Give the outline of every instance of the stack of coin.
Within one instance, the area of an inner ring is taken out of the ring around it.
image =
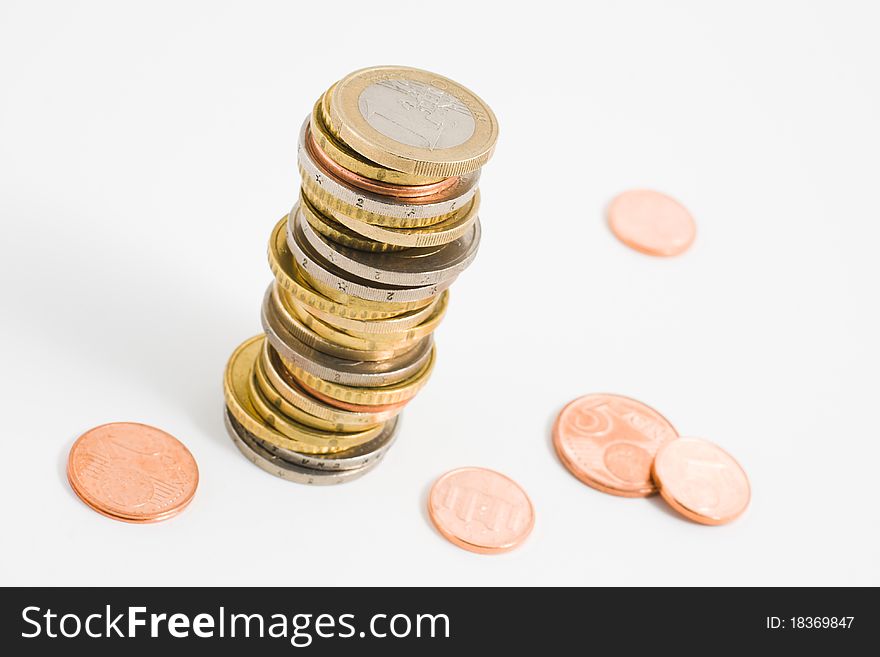
[[[449,286],[474,259],[480,240],[478,180],[481,166],[491,157],[499,130],[493,112],[475,94],[443,76],[405,67],[377,67],[356,71],[330,87],[315,104],[299,132],[298,163],[303,182],[297,202],[271,233],[268,256],[275,279],[263,298],[262,322],[265,333],[242,344],[230,358],[225,377],[226,419],[229,432],[239,449],[258,466],[276,475],[303,483],[335,483],[353,479],[377,465],[396,436],[399,413],[425,384],[436,360],[432,334],[446,312]]]

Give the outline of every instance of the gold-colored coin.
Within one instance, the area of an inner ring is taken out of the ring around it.
[[[379,422],[372,425],[357,424],[350,424],[343,421],[335,422],[310,414],[298,406],[287,401],[271,383],[266,373],[262,357],[256,361],[254,381],[261,395],[280,413],[300,423],[312,428],[324,431],[331,431],[341,433],[352,433],[369,429],[375,426],[381,426]]]
[[[410,174],[390,169],[369,160],[341,141],[328,129],[324,116],[324,107],[333,91],[334,85],[324,93],[314,106],[311,118],[311,125],[313,137],[323,151],[340,166],[368,178],[378,181],[401,185],[410,185],[414,186],[434,183],[443,180],[443,177],[428,177]]]
[[[377,334],[362,333],[358,335],[338,328],[322,321],[310,313],[306,307],[294,299],[285,310],[296,317],[296,319],[326,340],[353,349],[365,350],[369,353],[376,352],[383,349],[393,349],[399,352],[412,348],[417,342],[431,333],[439,324],[446,310],[446,302],[431,307],[435,309],[426,322],[413,329],[399,333]],[[287,300],[279,295],[279,300],[283,306]]]
[[[348,360],[363,361],[374,361],[390,359],[403,354],[416,344],[412,341],[402,341],[398,344],[386,343],[376,344],[374,348],[363,348],[338,342],[313,329],[310,322],[302,321],[297,314],[284,304],[280,294],[280,289],[276,282],[267,293],[263,303],[270,306],[264,314],[265,318],[283,340],[285,336],[280,332],[279,328],[288,333],[304,344],[323,353]],[[274,324],[280,322],[280,327]]]
[[[383,335],[403,332],[424,322],[433,312],[436,305],[449,295],[449,291],[445,289],[432,304],[422,309],[388,318],[373,320],[364,320],[336,315],[306,304],[286,290],[282,290],[280,294],[285,304],[291,305],[295,302],[303,303],[308,312],[327,324],[340,330],[373,335]]]
[[[434,73],[407,67],[380,66],[356,71],[338,82],[328,100],[328,127],[343,142],[368,159],[389,168],[417,175],[447,177],[475,171],[491,158],[498,135],[498,124],[493,112],[480,98],[458,83]]]
[[[322,295],[302,277],[294,262],[286,238],[287,214],[276,225],[269,240],[268,257],[270,267],[279,285],[290,294],[310,307],[333,315],[360,320],[380,320],[395,317],[408,311],[391,307],[379,309],[367,307],[359,303],[344,304]]]
[[[300,194],[300,208],[304,216],[312,228],[325,237],[337,244],[357,250],[376,253],[380,252],[399,251],[407,248],[404,247],[373,240],[366,237],[338,222],[316,209],[305,195]]]
[[[321,429],[308,426],[291,416],[286,415],[278,411],[264,395],[257,384],[256,375],[257,367],[255,363],[254,375],[249,378],[249,394],[252,405],[267,425],[286,436],[298,441],[304,432],[313,432],[333,437],[340,436],[357,440],[359,445],[377,437],[384,427],[381,423],[372,427],[360,427],[351,432],[343,432],[332,429]],[[260,362],[258,357],[256,363]]]
[[[234,351],[228,362],[224,376],[224,396],[229,411],[244,428],[259,439],[281,448],[307,454],[335,453],[362,444],[373,437],[367,430],[354,434],[320,432],[303,427],[296,427],[295,438],[280,432],[268,424],[254,406],[250,396],[250,383],[253,377],[255,364],[266,337],[260,334],[244,342]]]
[[[436,357],[436,347],[432,347],[430,359],[420,371],[408,379],[394,385],[373,388],[345,386],[331,382],[313,375],[299,367],[293,362],[282,358],[283,365],[295,378],[301,381],[307,386],[327,396],[340,401],[360,405],[383,405],[406,401],[413,398],[424,386],[427,382],[433,369]]]
[[[387,421],[394,417],[400,412],[400,408],[371,412],[363,412],[344,410],[327,404],[307,394],[283,365],[280,356],[272,348],[268,341],[264,341],[262,350],[259,357],[260,369],[272,385],[273,389],[290,404],[311,415],[339,425],[363,428],[368,428]]]
[[[421,228],[437,224],[456,214],[457,207],[440,214],[429,216],[393,216],[376,213],[346,202],[334,194],[324,186],[318,182],[314,178],[300,163],[298,167],[301,177],[301,189],[317,207],[327,207],[345,214],[368,224],[393,228]],[[470,181],[464,181],[462,185],[466,184]],[[410,207],[416,204],[408,203]]]
[[[469,231],[477,219],[480,202],[479,190],[466,205],[443,221],[434,225],[418,228],[389,228],[365,222],[354,218],[324,201],[325,193],[316,198],[310,197],[304,185],[301,196],[319,215],[337,223],[348,230],[375,242],[382,243],[394,248],[411,248],[440,246],[451,242],[461,237]]]

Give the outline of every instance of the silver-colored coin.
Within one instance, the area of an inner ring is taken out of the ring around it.
[[[289,360],[304,370],[319,378],[339,384],[357,387],[378,387],[396,384],[408,379],[423,369],[430,359],[433,343],[432,335],[427,336],[416,344],[413,349],[401,355],[382,361],[357,361],[339,358],[325,354],[307,345],[291,334],[280,324],[271,307],[264,306],[261,313],[263,328],[271,345],[283,359]]]
[[[237,425],[228,410],[224,414],[227,431],[234,443],[246,458],[265,471],[281,478],[298,483],[313,485],[330,485],[348,482],[361,477],[372,469],[381,461],[381,457],[358,468],[341,470],[330,470],[309,468],[289,462],[263,448],[247,431]]]
[[[270,321],[277,320],[279,326],[305,344],[328,355],[344,359],[358,361],[380,361],[390,359],[400,353],[393,350],[365,350],[355,349],[339,345],[317,334],[286,308],[279,297],[277,284],[272,283],[264,294],[263,307],[271,306]]]
[[[326,471],[352,470],[367,466],[373,462],[382,459],[397,436],[399,424],[399,415],[386,422],[381,434],[368,442],[350,449],[333,454],[321,455],[308,455],[282,448],[261,440],[257,437],[248,433],[249,438],[267,451],[290,463],[307,468]],[[236,429],[243,429],[233,416],[230,420]]]
[[[303,177],[313,181],[327,193],[343,203],[363,211],[388,217],[407,219],[425,218],[425,219],[447,215],[461,208],[471,200],[476,192],[480,174],[479,170],[462,175],[454,189],[450,190],[444,201],[413,203],[395,199],[391,197],[368,192],[349,186],[332,176],[318,165],[310,155],[305,145],[305,138],[310,118],[306,118],[299,135],[298,150],[298,161]]]
[[[363,89],[358,98],[358,109],[368,124],[382,134],[401,143],[411,146],[436,150],[456,147],[466,142],[474,134],[476,123],[474,115],[464,103],[448,92],[416,80],[400,79],[389,79],[374,83]],[[426,111],[429,104],[432,111]]]
[[[370,252],[351,249],[334,243],[316,231],[305,217],[299,203],[296,213],[291,212],[287,221],[296,223],[310,246],[328,262],[357,277],[378,283],[400,286],[424,286],[448,281],[456,277],[469,266],[476,256],[481,234],[479,220],[474,221],[471,228],[465,235],[444,245],[409,249],[397,252]]]
[[[297,267],[317,280],[345,294],[366,300],[378,302],[417,302],[436,296],[454,282],[454,277],[445,281],[417,287],[407,287],[382,283],[374,283],[351,274],[331,263],[317,253],[305,237],[301,224],[307,221],[294,220],[292,225],[288,219],[287,234],[287,243]],[[298,202],[289,215],[295,217],[300,214]]]

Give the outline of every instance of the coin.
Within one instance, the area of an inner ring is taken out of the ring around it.
[[[429,515],[437,530],[448,540],[462,548],[476,553],[491,554],[508,551],[520,545],[531,532],[534,524],[534,511],[531,501],[521,487],[511,479],[497,472],[483,468],[465,467],[446,473],[435,482],[429,493],[428,506]]]
[[[434,347],[430,352],[430,358],[423,368],[410,378],[400,382],[379,387],[355,386],[348,385],[323,378],[301,367],[295,362],[286,360],[282,354],[282,361],[285,367],[310,394],[315,393],[346,403],[367,406],[392,404],[409,400],[419,392],[427,382],[433,369],[436,356]]]
[[[312,228],[333,242],[354,249],[370,252],[402,251],[405,247],[394,245],[371,239],[351,229],[328,216],[316,208],[302,192],[300,196],[299,208]]]
[[[380,462],[381,458],[359,468],[334,471],[304,467],[287,461],[269,451],[259,444],[253,435],[246,430],[240,423],[232,424],[236,416],[227,410],[224,416],[227,430],[234,443],[246,458],[265,471],[276,476],[293,482],[314,485],[328,485],[342,483],[356,479],[362,476]]]
[[[403,343],[396,349],[388,345],[375,345],[375,348],[363,349],[352,347],[328,340],[316,332],[307,324],[300,320],[296,314],[289,312],[287,308],[281,301],[277,293],[278,285],[270,285],[264,297],[263,317],[273,327],[276,334],[290,334],[305,344],[328,355],[351,360],[361,360],[376,361],[392,359],[407,352],[417,344],[413,341]]]
[[[498,124],[490,108],[477,96],[461,85],[447,78],[422,70],[405,67],[381,66],[356,71],[338,82],[329,100],[329,122],[331,130],[344,142],[369,159],[392,169],[426,176],[452,176],[476,170],[491,157],[498,135]]]
[[[284,366],[280,357],[266,340],[259,359],[260,369],[271,383],[274,390],[289,403],[296,406],[305,412],[328,421],[353,426],[373,426],[395,417],[402,409],[405,403],[381,407],[346,408],[336,403],[332,403],[302,386]]]
[[[368,307],[349,300],[349,303],[341,303],[320,294],[303,279],[296,270],[287,241],[286,229],[288,221],[286,215],[276,224],[269,242],[268,256],[270,267],[279,285],[290,294],[310,307],[329,314],[360,320],[374,320],[391,318],[409,312],[392,306],[374,306]]]
[[[403,353],[409,348],[414,347],[418,340],[423,338],[435,330],[446,310],[446,304],[433,305],[434,312],[425,322],[418,327],[401,333],[380,335],[368,334],[354,335],[335,327],[331,324],[323,322],[309,312],[303,305],[296,301],[291,302],[288,307],[285,301],[281,300],[286,312],[290,313],[311,330],[326,340],[351,349],[371,351],[378,350],[392,350],[388,357],[393,357],[395,353]]]
[[[284,434],[267,424],[252,402],[250,395],[251,382],[255,364],[266,338],[262,334],[245,341],[232,353],[224,374],[224,396],[228,408],[239,423],[248,431],[264,441],[289,450],[308,454],[335,453],[361,444],[375,437],[375,433],[370,429],[356,433],[343,433],[327,432],[311,429],[305,426],[297,427],[296,437]]]
[[[334,161],[327,153],[322,150],[315,139],[312,127],[316,124],[312,120],[305,133],[305,146],[309,154],[318,166],[331,174],[343,183],[361,190],[399,199],[414,199],[441,194],[455,186],[458,182],[455,177],[444,178],[434,183],[422,185],[402,185],[389,182],[374,180],[347,169]]]
[[[248,434],[249,438],[270,453],[290,463],[307,468],[329,471],[352,470],[358,469],[382,458],[397,437],[399,420],[395,417],[383,425],[381,433],[374,439],[356,447],[333,454],[321,455],[308,455],[283,449],[262,441],[252,434]],[[227,412],[228,419],[239,435],[246,430]]]
[[[291,212],[287,230],[288,246],[302,275],[313,287],[326,296],[342,303],[357,303],[364,306],[378,308],[391,307],[402,310],[412,310],[429,304],[432,299],[454,282],[455,276],[440,283],[431,283],[418,286],[405,286],[386,283],[369,281],[346,271],[318,253],[306,239],[303,232],[308,224],[303,218],[297,207]]]
[[[264,306],[262,316],[263,328],[270,343],[279,354],[287,367],[292,364],[316,376],[345,385],[358,387],[365,386],[387,386],[403,381],[422,369],[431,357],[432,345],[432,337],[428,336],[420,341],[411,349],[392,358],[379,361],[352,360],[331,356],[306,345],[281,327],[273,315],[272,309]]]
[[[750,503],[750,487],[747,475],[735,459],[715,444],[705,440],[694,438],[681,438],[663,445],[657,452],[653,465],[653,477],[664,500],[678,512],[695,522],[710,525],[718,525],[728,523],[740,516]]]
[[[323,202],[367,223],[399,228],[427,226],[438,222],[466,204],[476,193],[480,171],[475,171],[453,178],[453,183],[441,192],[414,198],[400,199],[367,191],[347,185],[317,163],[306,147],[308,118],[301,128],[298,144],[298,165],[302,178],[302,187],[310,199],[320,198]]]
[[[280,412],[262,393],[256,382],[256,377],[252,376],[248,382],[248,393],[251,404],[265,424],[279,433],[295,441],[300,439],[305,432],[312,432],[324,435],[327,440],[332,440],[339,436],[352,441],[354,447],[373,439],[381,433],[382,425],[377,425],[370,427],[359,427],[352,431],[338,431],[332,427],[328,429],[311,426],[299,421]],[[290,449],[283,444],[273,443],[281,449],[290,452],[298,452],[298,449]]]
[[[304,187],[302,195],[312,207],[319,211],[321,217],[327,217],[350,231],[372,241],[392,246],[396,249],[405,248],[415,248],[442,245],[454,240],[465,234],[478,219],[480,200],[479,190],[463,207],[430,226],[415,228],[402,228],[384,227],[349,216],[345,211],[323,201],[324,195],[319,195],[314,198],[310,197]],[[371,248],[366,250],[374,251],[378,249]]]
[[[563,408],[556,420],[553,431],[554,446],[560,459],[569,471],[583,482],[603,492],[626,497],[645,497],[657,492],[651,476],[651,463],[659,447],[677,438],[678,434],[669,422],[656,411],[641,402],[614,394],[591,394],[576,399]]]
[[[360,319],[352,317],[345,317],[307,304],[298,297],[284,290],[281,296],[285,304],[298,303],[304,305],[308,312],[322,321],[338,329],[350,332],[354,335],[387,335],[406,331],[422,324],[434,315],[438,305],[447,303],[449,293],[446,289],[438,298],[423,308],[380,319]]]
[[[384,167],[364,157],[338,139],[327,127],[324,107],[332,95],[335,83],[319,99],[315,104],[311,117],[310,127],[314,138],[319,147],[338,164],[351,171],[374,180],[384,181],[400,185],[420,185],[431,184],[442,181],[445,177],[426,177],[409,174]]]
[[[672,256],[680,254],[687,250],[694,241],[696,234],[696,224],[689,211],[676,200],[664,194],[650,190],[630,190],[620,194],[611,203],[608,210],[608,220],[611,230],[618,239],[631,248],[650,255],[663,256]]]
[[[257,359],[254,371],[253,383],[256,387],[259,395],[283,416],[291,418],[297,422],[316,429],[341,433],[352,433],[378,426],[379,422],[368,424],[361,422],[347,422],[343,419],[327,419],[309,413],[298,404],[289,402],[274,386],[267,373],[262,357]]]
[[[135,523],[145,523],[165,520],[179,513],[190,503],[196,490],[199,478],[198,467],[191,453],[180,441],[160,429],[139,423],[119,422],[101,425],[82,434],[74,443],[68,457],[67,474],[72,490],[92,509],[110,518]]]
[[[397,413],[401,412],[409,401],[409,399],[393,403],[381,404],[355,404],[334,398],[329,396],[301,381],[297,381],[298,386],[309,395],[339,409],[343,409],[351,412],[372,413],[378,412]],[[293,377],[295,381],[297,377]]]
[[[410,249],[399,253],[370,253],[347,248],[333,243],[315,230],[300,209],[296,217],[298,226],[309,245],[318,255],[352,275],[379,284],[402,286],[423,286],[443,283],[452,280],[468,267],[476,256],[480,239],[480,221],[474,222],[470,231],[458,239],[443,245]]]

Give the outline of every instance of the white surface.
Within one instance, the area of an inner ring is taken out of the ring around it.
[[[4,523],[0,572],[3,584],[880,584],[878,379],[880,196],[880,45],[873,3],[553,3],[489,9],[488,3],[321,3],[61,3],[0,4],[0,181],[3,399]],[[297,195],[295,142],[301,121],[325,87],[351,70],[382,62],[434,69],[475,89],[498,114],[503,136],[482,180],[484,244],[475,264],[454,286],[449,314],[438,333],[439,363],[430,385],[405,412],[403,435],[380,468],[358,483],[329,489],[298,486],[269,476],[246,461],[227,438],[221,419],[223,366],[236,344],[259,331],[258,307],[270,273],[263,254],[270,229]],[[732,452],[748,468],[754,500],[746,516],[725,528],[706,528],[679,519],[658,500],[619,499],[596,492],[571,477],[553,455],[548,432],[557,409],[574,396],[597,390],[625,393],[657,407],[685,434],[707,436]],[[190,509],[169,523],[135,527],[107,520],[89,510],[70,493],[63,471],[74,437],[94,425],[115,420],[144,421],[171,431],[189,445],[201,468],[201,485]],[[448,469],[470,464],[497,468],[525,486],[538,512],[535,531],[521,550],[490,558],[461,551],[435,534],[423,509],[431,480]],[[643,185],[681,198],[698,219],[698,240],[686,256],[665,260],[639,255],[616,242],[604,224],[604,207],[614,193]]]

